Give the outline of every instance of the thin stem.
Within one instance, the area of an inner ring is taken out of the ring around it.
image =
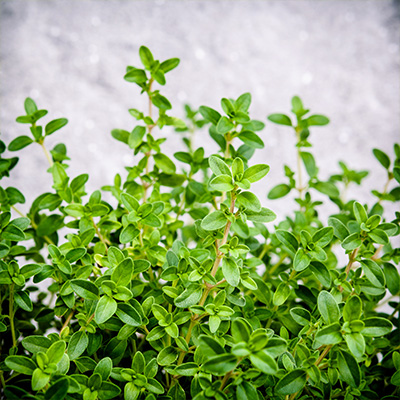
[[[214,263],[211,273],[212,276],[215,276],[219,266],[224,254],[218,250],[217,251],[217,256]],[[224,230],[224,234],[223,238],[219,244],[217,242],[217,249],[223,245],[227,242],[227,240],[231,223],[229,220],[226,225]],[[199,303],[200,306],[203,306],[208,296],[211,291],[216,285],[212,286],[207,286],[203,293]],[[196,320],[192,319],[188,329],[188,331],[185,339],[187,344],[189,344],[191,336],[192,330],[196,323]],[[234,191],[231,192],[231,197],[230,212],[233,213],[235,205],[235,200],[236,202]],[[181,364],[186,353],[182,351],[180,355],[178,360],[177,365]]]
[[[234,371],[228,371],[230,372],[226,373],[222,381],[221,382],[220,390],[224,390],[223,389],[227,383],[233,372]]]
[[[374,254],[371,258],[373,260],[377,260],[379,258],[379,254],[383,248],[385,246],[383,245],[379,245]]]
[[[60,332],[64,330],[68,325],[74,314],[74,310],[72,310],[66,319],[66,320],[63,325],[60,331]]]
[[[44,144],[44,142],[41,142],[39,143],[43,150],[48,162],[49,162],[50,167],[54,166],[52,165],[54,164],[49,152],[48,151]]]
[[[30,218],[19,210],[17,207],[13,206],[11,206],[12,209],[22,217],[30,219],[31,224],[33,228],[33,229],[37,230],[37,225],[32,218]],[[49,244],[54,244],[52,240],[47,236],[40,236]]]
[[[9,302],[9,312],[10,328],[12,336],[12,339],[13,347],[17,347],[17,343],[15,331],[14,320],[14,283],[10,285]]]
[[[301,152],[300,147],[297,147],[297,170],[298,174],[297,183],[297,189],[299,193],[299,198],[302,199],[302,193],[304,189],[303,184],[302,172],[301,157]],[[300,134],[296,127],[296,134],[298,142],[300,142]]]
[[[331,345],[327,345],[315,363],[315,364],[318,368],[319,365],[331,349],[333,346]],[[289,398],[289,400],[294,400],[298,394],[300,392],[295,392],[297,393],[293,393]],[[308,377],[307,375],[307,379],[308,381]]]
[[[13,205],[12,204],[11,208],[22,217],[26,218],[26,215],[23,213]]]
[[[107,249],[108,249],[108,245],[106,245],[111,243],[105,239],[100,232],[100,231],[93,218],[92,216],[91,219],[91,220],[95,229],[97,235],[102,243],[103,243],[106,248]]]
[[[347,277],[349,273],[354,262],[359,251],[359,248],[355,248],[357,249],[354,249],[350,256],[348,264],[347,264],[345,272]]]

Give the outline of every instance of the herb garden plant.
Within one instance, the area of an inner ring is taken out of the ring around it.
[[[130,109],[134,128],[112,130],[112,136],[121,142],[121,149],[135,156],[123,175],[116,174],[114,181],[87,195],[85,187],[89,175],[69,176],[66,146],[58,143],[49,153],[46,147],[47,138],[69,122],[63,118],[40,123],[48,113],[27,97],[24,112],[16,121],[27,126],[27,135],[16,137],[7,147],[11,153],[29,146],[29,151],[44,150],[54,186],[34,200],[25,216],[18,207],[26,201],[21,190],[8,185],[8,178],[19,159],[6,152],[6,145],[0,141],[1,206],[0,223],[0,354],[1,398],[49,400],[76,399],[176,400],[347,399],[398,399],[400,394],[399,271],[400,249],[393,245],[398,241],[400,214],[384,215],[384,204],[400,200],[400,145],[394,145],[394,158],[375,148],[376,166],[387,169],[387,183],[374,192],[376,204],[366,205],[363,200],[345,199],[347,186],[360,185],[367,172],[353,170],[341,161],[341,171],[323,182],[310,147],[310,131],[329,122],[325,116],[310,114],[298,96],[292,99],[292,118],[284,114],[271,114],[267,119],[292,131],[297,141],[297,162],[285,167],[286,182],[273,187],[268,194],[269,204],[289,193],[296,194],[292,214],[277,217],[252,191],[252,184],[263,179],[267,188],[268,165],[252,163],[253,152],[264,147],[263,122],[250,118],[251,95],[247,92],[236,99],[221,99],[221,112],[202,105],[197,112],[186,105],[187,122],[171,116],[171,102],[158,90],[166,83],[165,75],[178,66],[179,59],[157,61],[145,46],[139,52],[143,68],[128,66],[124,79],[137,85],[148,98],[148,110]],[[182,136],[185,147],[171,158],[162,152],[165,126],[172,126]],[[199,128],[207,129],[219,150],[207,155],[204,148],[193,148],[192,137]],[[322,193],[326,202],[333,202],[334,214],[323,220],[319,218],[316,192]]]

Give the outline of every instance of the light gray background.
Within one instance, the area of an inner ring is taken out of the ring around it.
[[[180,67],[167,75],[167,86],[162,91],[173,103],[173,115],[183,116],[182,106],[186,101],[195,107],[204,104],[220,109],[220,97],[236,97],[249,90],[253,96],[251,115],[266,122],[266,116],[273,112],[289,112],[291,96],[298,93],[313,112],[325,114],[331,118],[331,124],[326,127],[313,129],[311,137],[323,179],[338,171],[337,160],[346,160],[351,168],[372,170],[364,189],[357,188],[351,193],[372,204],[374,200],[369,192],[371,188],[382,189],[386,179],[385,172],[373,157],[370,149],[378,147],[393,155],[393,143],[399,140],[400,117],[399,36],[399,2],[386,0],[364,1],[320,1],[314,0],[280,1],[75,1],[2,0],[1,5],[0,73],[1,123],[2,140],[7,143],[17,136],[28,133],[28,126],[15,123],[15,118],[23,113],[23,103],[26,96],[34,98],[40,107],[48,109],[50,118],[67,117],[70,123],[48,139],[48,148],[64,141],[72,159],[70,169],[72,177],[81,172],[90,172],[89,191],[111,183],[116,172],[124,173],[124,165],[133,165],[133,158],[127,147],[111,138],[110,131],[114,128],[132,129],[136,123],[126,110],[133,107],[144,108],[145,99],[139,95],[137,87],[124,81],[123,77],[126,65],[138,64],[138,48],[143,44],[149,47],[157,58],[180,57]],[[266,193],[276,184],[283,180],[283,163],[296,167],[293,133],[289,129],[268,123],[261,136],[267,146],[254,157],[253,162],[266,162],[272,167],[269,177],[257,185],[257,191],[265,206],[272,208],[282,217],[293,204],[291,200],[273,202],[266,199]],[[47,164],[39,146],[32,145],[19,153],[23,157],[10,178],[2,181],[2,186],[16,185],[21,188],[29,201],[51,187],[51,177],[45,172]],[[176,133],[167,130],[166,152],[170,154],[183,148]],[[208,155],[216,150],[206,131],[197,134],[196,144],[205,146]]]

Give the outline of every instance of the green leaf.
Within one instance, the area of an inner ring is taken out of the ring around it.
[[[253,166],[252,166],[245,170],[243,175],[243,179],[247,179],[250,183],[253,183],[258,181],[268,174],[270,168],[268,165],[264,164],[258,164]]]
[[[287,247],[290,252],[294,255],[297,251],[299,245],[298,241],[294,235],[288,231],[277,229],[275,233],[277,237],[278,240],[286,247]]]
[[[64,341],[60,340],[60,341],[54,343],[50,346],[46,352],[46,356],[48,357],[48,362],[58,364],[61,360],[65,352],[66,347],[66,343]]]
[[[100,360],[97,365],[93,372],[95,375],[95,373],[99,373],[102,378],[103,381],[106,381],[109,377],[111,373],[113,365],[112,361],[110,357],[105,357]]]
[[[227,220],[225,214],[221,211],[217,210],[208,215],[202,220],[201,224],[201,228],[207,231],[217,230],[222,228],[226,226]]]
[[[356,388],[360,386],[361,380],[361,372],[359,366],[357,362],[352,355],[344,351],[338,351],[338,367],[341,378],[343,380],[350,386]]]
[[[165,73],[166,73],[174,69],[178,66],[180,62],[179,58],[172,58],[162,62],[160,65],[160,69]]]
[[[236,399],[239,400],[259,400],[258,393],[257,395],[257,390],[251,383],[244,381],[242,381],[240,385],[236,386]]]
[[[328,217],[328,225],[330,225],[334,230],[334,234],[338,239],[342,241],[348,236],[349,236],[349,231],[345,225],[338,219],[334,217],[330,217],[329,219]]]
[[[296,272],[297,271],[301,271],[305,269],[309,266],[311,260],[303,248],[299,248],[296,253],[293,262],[293,266]]]
[[[291,119],[286,115],[284,114],[272,114],[267,117],[271,122],[281,125],[293,126],[292,125]]]
[[[224,354],[225,352],[224,348],[222,347],[220,343],[213,338],[209,336],[204,335],[200,335],[199,338],[201,348],[205,353],[209,355],[213,355]],[[235,322],[236,320],[232,321]]]
[[[231,177],[232,179],[232,175],[230,169],[226,163],[220,158],[215,156],[210,156],[208,160],[209,161],[209,165],[213,173],[217,176],[222,175],[226,175]]]
[[[119,238],[120,242],[123,244],[129,243],[133,241],[133,239],[137,237],[140,233],[139,229],[138,229],[132,224],[128,224],[121,232]]]
[[[124,78],[126,81],[139,84],[139,85],[144,83],[147,81],[147,77],[145,71],[140,69],[132,68],[125,74]]]
[[[278,371],[278,366],[275,360],[265,351],[259,351],[250,355],[250,360],[254,367],[266,374],[274,374]]]
[[[165,155],[161,153],[157,153],[159,154],[155,154],[153,158],[154,158],[155,163],[157,166],[159,168],[164,172],[168,174],[174,174],[176,170],[176,169],[175,165],[170,158]]]
[[[180,294],[176,299],[175,297],[174,304],[179,308],[187,308],[194,305],[198,304],[199,301],[202,295],[202,290],[201,286],[193,284],[187,287],[184,292]]]
[[[216,190],[224,192],[233,190],[234,188],[233,184],[232,183],[232,177],[227,175],[220,175],[215,177],[210,181],[210,185],[213,190]]]
[[[400,290],[400,276],[398,271],[396,267],[393,265],[389,263],[384,263],[383,267],[386,280],[387,286],[391,294],[394,295],[398,294]]]
[[[310,178],[316,178],[316,177],[318,173],[318,169],[316,165],[315,160],[312,154],[308,152],[300,152],[301,157],[304,164],[307,172]]]
[[[207,372],[217,376],[222,376],[231,371],[236,367],[237,361],[237,357],[232,354],[222,354],[211,357],[203,364],[203,369]]]
[[[133,382],[127,382],[124,388],[124,399],[127,400],[137,400],[141,392],[141,388],[135,386]]]
[[[17,305],[24,310],[30,312],[33,310],[33,305],[31,300],[29,296],[26,292],[22,291],[21,291],[14,293],[14,300],[16,304]]]
[[[136,126],[129,135],[128,142],[127,142],[130,148],[132,149],[136,149],[143,141],[143,137],[145,136],[146,132],[146,128],[142,126]]]
[[[356,232],[355,232],[344,239],[341,244],[344,249],[347,250],[353,250],[361,246],[362,242],[360,238],[360,234]]]
[[[393,324],[387,319],[379,317],[372,317],[370,318],[363,319],[365,326],[361,332],[364,336],[371,337],[377,337],[385,335],[391,332],[393,328]]]
[[[237,197],[237,201],[244,207],[249,210],[255,212],[260,212],[261,210],[261,204],[259,200],[256,195],[251,192],[247,191],[246,191],[239,193]]]
[[[63,377],[59,379],[53,384],[52,384],[45,394],[45,400],[60,400],[64,399],[68,392],[69,386],[69,380],[67,377]]]
[[[52,120],[52,121],[48,123],[45,127],[45,135],[48,136],[65,126],[68,122],[69,121],[65,118],[60,118],[58,119]]]
[[[50,379],[50,375],[44,372],[40,369],[36,368],[32,376],[32,390],[37,391],[38,391],[44,388],[48,383]]]
[[[47,337],[38,335],[32,335],[27,337],[22,340],[22,344],[25,349],[32,353],[36,353],[40,351],[45,353],[47,350],[51,345],[51,341]]]
[[[103,295],[98,302],[95,311],[94,321],[95,320],[97,324],[102,324],[104,323],[112,317],[115,313],[117,309],[117,302],[112,298],[106,295]]]
[[[189,363],[184,363],[180,365],[175,368],[175,372],[177,375],[186,376],[193,376],[198,372],[199,368],[197,364],[193,362],[187,362]]]
[[[118,308],[116,313],[119,319],[125,323],[126,324],[133,326],[138,326],[142,325],[142,319],[136,309],[129,304],[125,303],[118,303]]]
[[[75,293],[79,296],[87,300],[97,300],[99,296],[99,291],[97,286],[91,282],[86,280],[80,279],[73,279],[75,280],[71,280],[71,286]]]
[[[387,233],[382,230],[378,229],[375,229],[368,233],[369,238],[373,240],[373,242],[381,245],[385,245],[389,243],[389,239]]]
[[[318,309],[322,317],[327,324],[331,324],[339,321],[340,314],[338,305],[334,297],[328,291],[322,290],[318,297]]]
[[[72,336],[69,342],[67,352],[68,356],[71,361],[74,360],[83,354],[87,347],[89,343],[89,340],[87,335],[86,332],[82,331],[76,331]]]
[[[305,385],[307,381],[307,375],[305,371],[300,369],[296,369],[291,371],[282,377],[278,382],[275,387],[275,393],[282,395],[288,395],[296,393],[300,391]]]
[[[274,306],[279,306],[285,303],[285,302],[289,296],[291,291],[287,283],[285,282],[281,282],[278,286],[273,296],[273,302]]]
[[[9,224],[1,233],[1,238],[7,240],[16,241],[20,241],[25,240],[25,235],[23,231],[19,228],[17,226]]]
[[[215,110],[209,107],[205,106],[200,106],[199,109],[199,111],[202,116],[206,121],[210,122],[214,125],[217,125],[221,116],[222,115]]]
[[[272,200],[284,197],[285,196],[291,191],[291,187],[289,185],[285,184],[280,184],[278,185],[277,185],[270,190],[267,197],[268,197],[268,199]]]
[[[264,148],[264,144],[260,137],[255,133],[253,131],[249,131],[245,130],[247,131],[243,131],[239,134],[238,138],[248,146],[252,148],[260,149]]]
[[[389,169],[390,165],[390,159],[387,154],[380,150],[375,148],[374,150],[373,148],[373,153],[375,157],[385,169]]]
[[[343,317],[344,321],[348,321],[359,320],[361,316],[362,312],[362,302],[359,296],[355,295],[349,297],[343,309]]]
[[[290,313],[293,319],[299,324],[303,326],[309,325],[312,319],[311,315],[309,311],[301,307],[295,307],[290,310]]]
[[[359,202],[355,201],[353,204],[353,211],[356,219],[359,224],[367,222],[368,216],[365,209]]]
[[[151,52],[147,47],[143,46],[141,46],[139,50],[139,54],[141,61],[145,68],[149,70],[154,62],[154,60],[153,56]]]
[[[224,277],[228,283],[230,285],[234,287],[238,287],[240,280],[240,272],[239,268],[236,263],[232,258],[223,258],[222,263],[222,270]]]
[[[313,346],[314,350],[324,345],[332,345],[340,343],[342,340],[342,336],[340,332],[341,328],[339,323],[335,322],[318,330],[315,336],[315,340]]]
[[[236,101],[234,102],[234,106],[237,111],[240,111],[246,113],[248,110],[250,106],[252,97],[250,93],[245,93],[241,95],[240,95]]]
[[[395,179],[399,184],[400,182],[400,168],[399,166],[395,166],[393,169],[393,175]]]
[[[330,182],[324,182],[320,181],[315,183],[314,183],[312,187],[313,187],[318,191],[332,198],[337,198],[341,195],[334,183]]]
[[[26,375],[32,375],[34,371],[37,367],[35,363],[30,358],[23,356],[8,356],[5,360],[5,365],[6,363],[7,367],[16,372]]]
[[[113,271],[111,275],[111,280],[115,282],[117,286],[127,286],[131,282],[133,271],[133,262],[131,258],[126,258],[118,264],[118,265]]]
[[[330,122],[328,118],[322,115],[313,115],[305,119],[305,120],[308,126],[322,126],[326,125]]]
[[[33,141],[30,137],[26,136],[20,136],[16,138],[9,144],[8,149],[10,151],[17,151],[22,149],[26,147],[30,144],[34,142]]]
[[[312,241],[317,245],[323,248],[324,247],[328,245],[331,241],[333,237],[334,233],[334,229],[331,227],[320,228],[317,232],[315,232],[312,238]]]
[[[385,277],[382,270],[376,262],[370,259],[365,259],[360,261],[363,270],[367,278],[371,283],[373,286],[384,288],[385,286]]]
[[[240,317],[235,319],[232,322],[231,329],[232,335],[236,343],[243,342],[248,343],[252,330],[252,328],[248,322],[243,318]]]
[[[351,333],[349,334],[345,334],[344,337],[347,345],[350,351],[356,358],[360,358],[364,355],[365,351],[365,341],[363,335],[360,333]]]
[[[170,365],[174,363],[178,357],[178,350],[172,346],[168,346],[168,347],[163,348],[160,352],[157,357],[157,360],[158,364],[163,366]]]
[[[117,140],[122,142],[128,145],[130,134],[128,131],[120,129],[115,129],[111,131],[111,135]]]
[[[234,129],[234,124],[226,117],[224,116],[219,119],[219,120],[216,128],[218,133],[223,134],[224,134]]]
[[[27,115],[31,115],[38,111],[37,106],[33,99],[29,98],[26,98],[24,104],[24,108],[27,114]]]
[[[262,207],[260,212],[254,212],[250,210],[246,210],[247,219],[254,222],[259,223],[266,223],[274,221],[276,218],[276,214],[272,211],[266,208]]]

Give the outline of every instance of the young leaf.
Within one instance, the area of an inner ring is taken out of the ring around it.
[[[243,178],[243,179],[247,179],[250,183],[253,183],[258,181],[268,174],[270,168],[268,165],[264,164],[258,164],[251,167],[244,171]]]
[[[329,292],[324,290],[319,293],[318,299],[318,309],[322,317],[327,324],[331,324],[339,321],[340,312],[339,314],[339,308],[335,299]]]
[[[307,381],[307,375],[305,371],[300,369],[296,369],[289,372],[281,378],[278,382],[275,387],[275,393],[282,395],[288,395],[293,394],[300,391],[305,385]]]
[[[373,148],[373,153],[375,157],[385,169],[389,169],[390,165],[390,159],[387,154],[380,150],[375,148],[374,150]]]
[[[208,215],[202,220],[201,224],[201,228],[207,231],[215,230],[220,229],[226,225],[227,221],[225,214],[221,211],[217,210]]]
[[[210,156],[208,160],[209,162],[210,167],[213,173],[217,176],[222,175],[226,175],[232,177],[231,171],[230,170],[228,166],[223,160],[218,157],[214,156]]]
[[[271,122],[282,125],[292,126],[292,123],[290,119],[287,115],[283,114],[272,114],[267,117]]]

